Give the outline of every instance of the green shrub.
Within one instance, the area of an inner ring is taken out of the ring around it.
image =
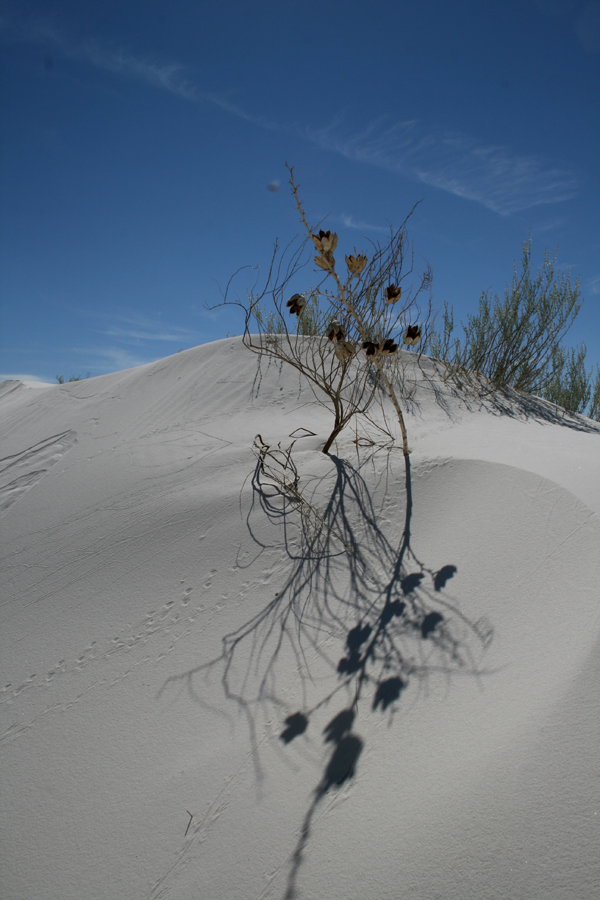
[[[68,380],[69,383],[78,381],[83,380],[83,376],[79,375],[79,376],[72,375]],[[65,382],[64,376],[60,375],[59,377],[57,374],[56,379],[59,384],[64,384]],[[89,371],[84,378],[87,379],[91,377],[91,373]]]
[[[325,322],[325,318],[319,305],[318,292],[311,288],[308,292],[307,304],[298,317],[296,334],[307,336],[321,335]],[[269,336],[282,335],[288,333],[294,333],[292,329],[288,327],[280,311],[276,307],[270,312],[257,301],[250,297],[252,305],[252,315],[255,320],[259,332]]]
[[[586,372],[585,363],[586,347],[584,343],[576,349],[572,348],[568,350],[560,346],[555,347],[550,365],[535,393],[562,407],[570,413],[583,413],[588,405],[591,395],[591,373]]]
[[[588,411],[589,417],[597,421],[600,421],[600,368],[597,364],[596,369],[596,378],[592,392],[590,407]]]
[[[564,348],[562,341],[573,323],[582,305],[579,277],[572,286],[569,270],[566,274],[555,273],[556,252],[552,259],[546,248],[542,267],[534,277],[531,270],[531,236],[522,246],[522,271],[518,275],[515,263],[512,285],[507,284],[502,301],[490,291],[482,293],[477,314],[468,316],[462,339],[454,337],[454,320],[452,308],[444,304],[442,331],[430,334],[427,347],[431,355],[447,363],[448,377],[464,385],[466,380],[469,386],[482,383],[476,376],[484,376],[492,389],[512,388],[547,399],[574,413],[583,413],[591,402],[588,414],[597,418],[600,413],[600,374],[592,387],[592,372],[585,369],[585,344],[573,349]]]

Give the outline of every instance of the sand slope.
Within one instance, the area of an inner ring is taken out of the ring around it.
[[[443,410],[419,373],[409,416],[411,502],[407,510],[406,469],[399,449],[355,444],[348,430],[330,458],[319,453],[331,420],[296,374],[254,357],[230,338],[129,371],[37,391],[9,382],[1,390],[2,680],[0,741],[3,755],[2,894],[8,900],[301,898],[477,898],[481,900],[591,898],[600,895],[600,813],[598,677],[600,673],[600,432],[586,421],[558,423],[543,404],[535,411],[466,408],[442,390]],[[257,469],[251,443],[258,432],[269,445],[289,445],[300,427],[317,434],[297,438],[293,451],[302,490],[323,519],[301,516]]]

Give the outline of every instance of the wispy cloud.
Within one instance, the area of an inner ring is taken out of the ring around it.
[[[153,86],[165,89],[188,100],[198,101],[199,97],[196,88],[185,78],[182,66],[177,64],[159,64],[136,57],[123,49],[95,39],[79,40],[69,39],[65,33],[54,26],[49,19],[31,18],[12,21],[5,19],[0,21],[0,26],[5,36],[14,41],[43,44],[53,48],[67,58],[82,60],[95,67],[121,75],[132,77],[145,82]]]
[[[389,232],[389,229],[381,226],[376,226],[359,219],[355,219],[351,214],[341,213],[340,216],[333,216],[332,220],[341,222],[346,227],[353,230],[380,232]]]
[[[150,86],[162,89],[193,103],[209,103],[236,117],[269,130],[274,130],[279,127],[263,117],[252,115],[221,95],[201,90],[186,77],[184,66],[176,63],[157,63],[135,56],[120,48],[110,48],[96,41],[87,41],[77,46],[73,45],[68,50],[69,56],[83,59],[98,68],[143,82]]]
[[[140,354],[132,353],[122,347],[114,346],[90,347],[84,350],[80,348],[76,351],[88,360],[90,368],[101,373],[119,371],[126,369],[133,368],[153,362],[160,357],[155,354]]]
[[[546,220],[538,225],[532,226],[532,230],[534,234],[542,234],[562,228],[566,226],[569,220],[564,215],[559,217],[555,217]]]
[[[96,68],[145,83],[150,86],[162,89],[193,103],[209,103],[222,109],[226,112],[251,123],[270,130],[276,130],[278,126],[263,117],[250,114],[222,95],[200,90],[187,76],[185,67],[178,63],[157,62],[134,54],[116,43],[94,38],[76,39],[68,37],[65,32],[57,28],[49,19],[33,18],[11,20],[7,17],[0,17],[0,28],[5,39],[50,45],[67,58],[83,61]]]
[[[95,41],[90,41],[68,48],[70,56],[84,59],[94,66],[116,74],[137,79],[148,84],[168,91],[189,101],[198,102],[201,98],[195,86],[185,77],[183,65],[175,64],[160,64],[148,61],[134,56],[120,48],[110,49]]]
[[[167,331],[160,330],[155,332],[121,328],[117,327],[112,327],[102,332],[104,335],[116,338],[125,342],[136,343],[142,341],[158,341],[175,342],[188,341],[193,333],[186,329],[172,328]]]
[[[105,369],[107,365],[123,363],[122,368],[137,366],[157,359],[156,353],[174,352],[174,349],[186,348],[201,343],[197,331],[175,325],[163,323],[160,313],[154,317],[132,310],[117,313],[110,310],[98,309],[92,306],[83,307],[69,307],[72,314],[79,315],[93,322],[92,328],[99,341],[93,348],[76,349],[72,350],[94,369]],[[172,345],[164,348],[156,348],[156,342]]]
[[[550,165],[535,157],[516,154],[504,146],[485,145],[471,137],[455,132],[437,132],[414,120],[389,124],[389,119],[379,118],[358,132],[349,132],[339,119],[322,129],[306,128],[299,129],[304,136],[324,149],[341,154],[349,159],[392,171],[455,195],[473,200],[502,215],[506,215],[539,205],[556,203],[574,197],[577,191],[577,180],[573,173]]]
[[[73,40],[47,22],[28,20],[16,23],[0,20],[3,33],[10,33],[12,39],[32,41],[54,45],[67,57],[83,60],[94,67],[162,89],[192,103],[209,103],[238,118],[265,129],[294,133],[326,150],[340,154],[353,161],[388,170],[454,195],[474,201],[501,215],[507,215],[537,206],[558,203],[574,197],[579,183],[573,173],[537,157],[518,154],[506,146],[485,144],[465,134],[435,130],[416,120],[393,122],[388,117],[375,120],[358,130],[349,130],[340,116],[326,127],[316,128],[304,125],[278,124],[247,112],[224,96],[200,90],[190,79],[182,65],[145,59],[117,46],[97,40]]]
[[[147,316],[133,312],[122,314],[115,314],[92,312],[93,316],[109,323],[99,331],[102,335],[118,339],[124,343],[137,344],[147,341],[155,341],[185,343],[189,343],[194,340],[195,334],[190,329],[169,325],[166,329],[160,318],[154,319]]]
[[[592,295],[600,295],[600,274],[593,277],[588,281],[587,286],[587,292]]]

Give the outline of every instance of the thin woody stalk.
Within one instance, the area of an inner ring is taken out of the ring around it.
[[[378,372],[395,409],[399,423],[402,436],[403,452],[405,456],[409,455],[407,432],[403,414],[393,386],[383,368],[383,361],[380,356],[376,355],[373,361],[377,368]],[[362,340],[367,341],[369,336],[362,318],[357,312],[355,306],[347,297],[347,289],[351,279],[350,275],[347,285],[343,285],[335,269],[333,262],[326,273],[334,278],[337,288],[338,296],[355,322]],[[305,213],[298,195],[298,187],[293,180],[293,168],[286,163],[286,167],[290,174],[289,183],[291,187],[297,209],[308,235],[312,238],[313,233],[306,219]]]

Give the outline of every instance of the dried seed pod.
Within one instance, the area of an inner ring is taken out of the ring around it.
[[[344,330],[342,325],[338,321],[334,319],[329,325],[326,331],[326,336],[330,341],[334,340],[341,341],[344,337]]]
[[[356,256],[345,256],[347,267],[351,274],[358,276],[363,270],[367,262],[367,258],[364,254],[360,254]]]
[[[392,304],[396,302],[400,299],[401,295],[401,287],[396,287],[395,284],[391,284],[387,287],[386,287],[384,292],[385,302],[388,304]]]
[[[311,234],[311,238],[313,241],[317,250],[324,255],[334,251],[337,245],[338,235],[329,231],[320,230],[318,235]]]
[[[326,271],[330,271],[334,268],[335,262],[332,251],[324,251],[321,256],[314,257],[315,264]]]
[[[422,337],[422,332],[421,328],[417,325],[413,326],[408,326],[404,335],[403,339],[403,343],[408,346],[416,346],[420,341]]]
[[[341,361],[345,361],[351,358],[355,352],[355,347],[351,342],[344,340],[340,340],[335,343],[334,351],[337,358]]]
[[[374,356],[379,350],[379,343],[371,341],[366,341],[361,345],[365,351],[367,356]]]
[[[300,294],[295,294],[287,301],[286,306],[289,308],[290,314],[295,314],[299,315],[303,311],[306,306],[306,299]]]
[[[386,339],[383,344],[380,351],[383,354],[390,355],[396,353],[398,349],[398,345],[391,339]]]
[[[332,233],[328,230],[321,238],[324,252],[332,252],[336,249],[337,245],[338,239],[337,233]]]

